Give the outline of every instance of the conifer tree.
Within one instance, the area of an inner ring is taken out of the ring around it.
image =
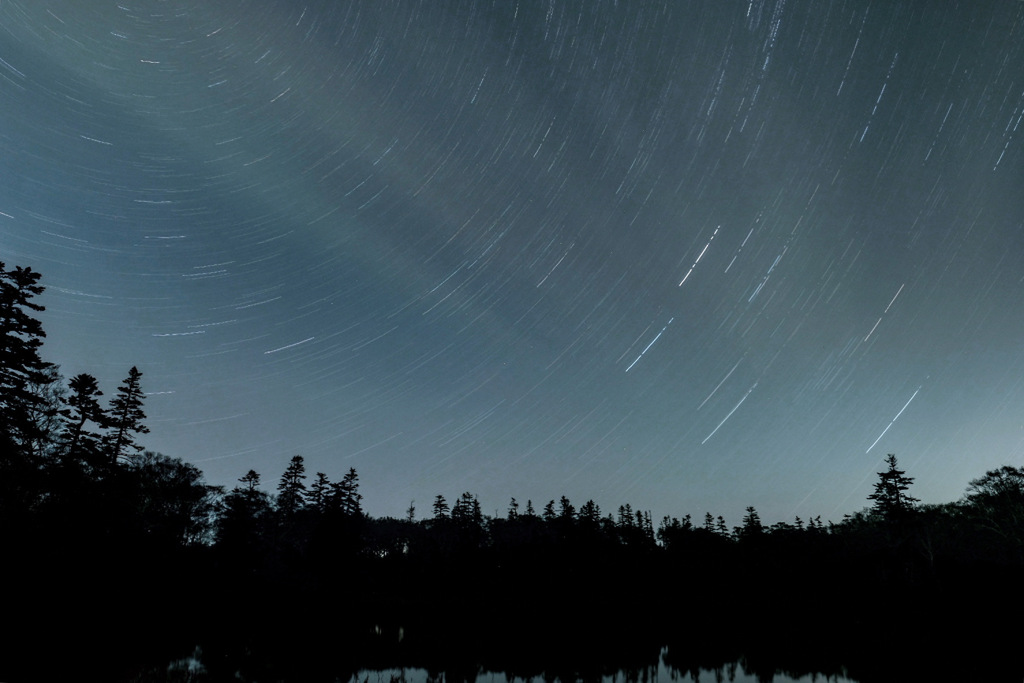
[[[634,514],[630,504],[626,503],[618,508],[618,526],[621,528],[632,528],[635,523]]]
[[[580,509],[577,516],[579,520],[584,522],[591,526],[595,526],[599,524],[601,516],[601,512],[599,506],[591,499],[586,502]]]
[[[358,474],[354,468],[350,468],[341,481],[330,484],[330,493],[328,499],[328,504],[330,508],[339,512],[343,515],[351,517],[358,517],[362,515],[361,502],[362,496],[358,491]]]
[[[642,530],[644,535],[649,541],[653,541],[655,537],[655,532],[650,511],[644,511],[642,516],[640,512],[637,513],[639,525]]]
[[[238,481],[244,485],[241,490],[250,495],[251,498],[251,495],[258,491],[258,487],[260,482],[261,476],[257,471],[251,469],[242,477]]]
[[[62,422],[61,408],[66,404],[67,388],[57,366],[53,364],[43,372],[43,381],[29,384],[29,390],[39,401],[26,406],[26,418],[25,427],[18,432],[10,435],[17,440],[23,452],[32,457],[54,456],[60,448],[60,433]]]
[[[566,495],[560,497],[559,508],[559,518],[564,520],[571,521],[575,516],[575,509]]]
[[[919,500],[906,493],[915,478],[905,476],[905,471],[898,469],[897,460],[895,454],[888,454],[885,461],[888,467],[887,471],[878,473],[879,481],[874,484],[874,492],[867,498],[874,501],[871,511],[886,519],[893,519],[901,516],[910,511]]]
[[[756,510],[753,506],[746,507],[746,515],[743,517],[741,526],[735,529],[736,537],[743,539],[749,539],[761,535],[764,531],[764,527]]]
[[[464,525],[471,526],[481,526],[483,521],[482,511],[478,500],[476,496],[469,492],[464,492],[452,507],[451,512],[451,519]]]
[[[216,524],[216,540],[219,545],[240,557],[256,550],[266,537],[266,522],[271,508],[268,494],[259,488],[261,477],[257,471],[250,469],[243,477],[239,478],[240,485],[236,487],[224,497],[222,509]]]
[[[86,429],[87,423],[91,422],[100,429],[106,426],[107,418],[97,398],[103,395],[99,389],[96,378],[88,374],[82,373],[69,380],[70,395],[64,400],[68,408],[61,412],[66,421],[63,436],[65,453],[69,459],[91,460],[98,449],[101,438],[99,434]]]
[[[443,495],[439,494],[435,497],[432,509],[434,519],[443,519],[448,517],[449,509],[448,503]]]
[[[719,515],[716,522],[716,530],[718,534],[725,537],[729,537],[730,534],[725,520],[723,516]]]
[[[317,511],[322,513],[326,508],[327,501],[330,491],[330,487],[331,483],[326,475],[322,472],[317,472],[315,480],[307,492],[307,500],[310,506]]]
[[[31,407],[39,403],[40,399],[31,389],[33,384],[46,383],[45,371],[52,366],[42,360],[39,353],[45,333],[39,320],[33,318],[29,312],[42,312],[45,308],[31,300],[45,290],[38,282],[40,275],[29,268],[16,267],[9,272],[0,261],[0,446],[5,441],[11,441],[4,450],[11,453],[17,443],[29,437],[30,426],[27,413]]]
[[[146,417],[142,409],[143,402],[140,381],[142,374],[134,365],[123,384],[119,386],[117,395],[111,400],[108,415],[108,426],[112,430],[105,440],[110,454],[111,464],[115,464],[121,459],[126,459],[143,450],[142,446],[135,443],[131,433],[149,433],[149,428],[144,425],[143,421]]]
[[[507,516],[508,520],[513,521],[517,520],[519,516],[519,505],[515,498],[512,496],[510,503]]]
[[[278,485],[277,509],[285,516],[289,516],[301,509],[306,496],[306,487],[302,480],[306,479],[304,461],[302,455],[294,455],[284,472]]]

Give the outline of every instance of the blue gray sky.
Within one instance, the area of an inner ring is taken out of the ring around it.
[[[628,1],[514,1],[8,0],[0,5],[0,255],[43,273],[47,356],[68,376],[88,371],[110,395],[133,364],[142,369],[151,448],[198,464],[212,483],[230,485],[252,467],[271,489],[293,454],[334,479],[355,466],[370,514],[401,516],[412,499],[425,515],[434,496],[475,492],[487,512],[504,511],[509,500],[593,499],[608,512],[627,502],[660,516],[722,514],[731,525],[753,504],[767,523],[817,515],[835,520],[864,506],[886,453],[896,453],[923,502],[954,501],[970,479],[999,464],[1024,465],[1024,2]]]

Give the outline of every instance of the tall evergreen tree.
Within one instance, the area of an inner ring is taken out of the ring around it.
[[[302,455],[294,455],[282,476],[278,485],[277,508],[284,516],[291,516],[301,508],[306,498],[306,487],[302,480],[306,479],[304,461]]]
[[[27,412],[41,400],[32,391],[32,385],[46,382],[45,372],[51,365],[43,361],[39,354],[45,333],[39,320],[33,318],[30,312],[42,312],[45,308],[31,300],[45,290],[38,282],[40,275],[29,268],[17,267],[13,270],[6,270],[4,263],[0,262],[0,445],[7,454],[14,453],[19,440],[23,442],[31,430]]]
[[[735,529],[736,536],[741,539],[749,539],[761,535],[764,531],[764,527],[756,510],[753,506],[746,507],[746,513],[742,520],[742,525]]]
[[[507,518],[511,521],[517,520],[519,516],[519,505],[516,499],[512,497],[509,505]]]
[[[43,381],[29,384],[29,390],[39,400],[26,407],[26,426],[20,432],[10,435],[19,441],[18,445],[25,454],[34,458],[53,456],[58,453],[60,442],[60,434],[62,423],[61,409],[66,404],[67,388],[57,366],[53,364],[43,372]]]
[[[559,504],[559,518],[566,521],[572,521],[575,517],[576,512],[574,507],[571,503],[567,496],[563,495],[560,499]]]
[[[340,482],[335,482],[330,485],[331,490],[328,499],[328,507],[346,516],[357,517],[362,516],[361,502],[362,496],[358,490],[358,474],[354,468],[350,468],[346,474]]]
[[[910,511],[919,500],[906,493],[915,478],[905,476],[905,471],[898,469],[896,455],[888,454],[885,461],[888,467],[886,471],[878,473],[879,481],[874,484],[874,492],[867,498],[874,501],[871,511],[886,519],[893,519],[901,516]]]
[[[247,562],[251,560],[261,544],[265,542],[267,534],[266,524],[271,508],[268,494],[259,488],[261,476],[257,471],[251,469],[239,479],[240,485],[236,487],[224,497],[221,513],[217,518],[216,529],[216,540],[218,545],[236,558]]]
[[[724,537],[729,537],[729,530],[725,520],[723,516],[719,515],[716,521],[716,530],[718,534]]]
[[[475,495],[469,492],[464,492],[452,507],[451,512],[451,519],[465,526],[481,526],[483,522],[483,517],[479,501]]]
[[[258,487],[262,476],[252,468],[242,477],[239,480],[244,486],[240,489],[251,496],[258,491]]]
[[[142,374],[134,365],[123,383],[118,389],[118,394],[111,400],[108,412],[108,425],[111,431],[105,439],[112,465],[123,459],[127,459],[142,451],[143,447],[135,442],[132,433],[149,433],[149,429],[143,422],[146,417],[142,409],[143,395],[140,384]]]
[[[444,519],[448,517],[449,511],[449,506],[445,498],[442,494],[438,494],[435,498],[432,509],[434,519]]]
[[[106,426],[107,418],[98,400],[101,395],[96,378],[86,373],[82,373],[72,378],[69,383],[70,394],[65,400],[68,408],[62,411],[66,421],[63,432],[64,452],[70,460],[83,460],[95,465],[95,457],[99,450],[101,435],[86,428],[89,422],[101,429]]]
[[[618,507],[618,516],[617,525],[621,528],[632,528],[635,523],[634,513],[630,504],[627,503]]]
[[[596,527],[600,523],[601,513],[599,506],[591,499],[582,506],[578,512],[578,519],[583,522],[588,526]]]
[[[637,514],[638,520],[638,525],[642,530],[644,535],[648,540],[653,541],[655,537],[655,532],[650,511],[644,511],[642,515],[638,510]]]
[[[313,483],[310,487],[306,495],[308,504],[315,510],[322,513],[326,509],[331,483],[326,475],[322,472],[317,472]]]

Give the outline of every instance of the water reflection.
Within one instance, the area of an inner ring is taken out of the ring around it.
[[[857,683],[855,679],[843,675],[820,673],[795,674],[779,671],[769,672],[745,659],[734,661],[712,668],[689,666],[682,670],[671,665],[672,657],[668,647],[663,647],[656,665],[621,670],[596,676],[579,671],[557,673],[547,672],[525,676],[509,672],[486,671],[480,666],[432,671],[422,668],[395,668],[379,670],[361,669],[348,679],[348,683],[581,683],[654,683],[658,682],[729,683]]]

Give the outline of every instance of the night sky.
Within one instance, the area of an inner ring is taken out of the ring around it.
[[[998,465],[1024,462],[1024,2],[641,1],[3,0],[0,4],[0,260],[42,272],[46,357],[67,375],[93,373],[109,398],[133,364],[143,372],[149,448],[199,464],[210,482],[229,486],[253,467],[271,490],[293,454],[334,480],[356,467],[369,514],[401,516],[412,499],[425,517],[435,495],[478,494],[485,513],[505,512],[510,496],[538,507],[565,494],[578,506],[591,497],[608,513],[627,502],[660,516],[720,514],[733,526],[750,504],[767,523],[817,515],[834,520],[864,507],[886,453],[896,453],[924,503],[956,500],[971,479]]]

